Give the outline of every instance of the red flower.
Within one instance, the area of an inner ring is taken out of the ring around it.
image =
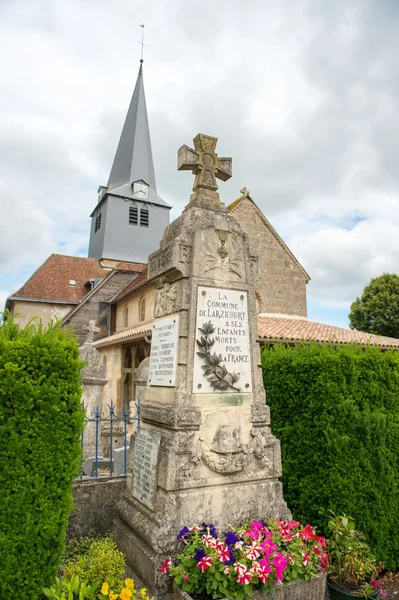
[[[303,560],[303,564],[306,568],[309,564],[309,560],[310,554],[309,552],[305,552],[302,556]]]
[[[299,533],[299,537],[305,541],[314,540],[318,539],[318,537],[315,533],[312,528],[309,524],[306,524],[305,528]]]
[[[239,575],[241,575],[247,571],[247,567],[244,564],[236,562],[233,566],[235,572]]]
[[[255,560],[260,556],[261,552],[260,553],[260,548],[255,546],[253,546],[246,548],[244,551],[250,560]]]
[[[187,572],[184,572],[182,576],[183,580],[185,581],[189,580],[189,576]]]
[[[250,583],[251,579],[251,573],[247,570],[242,574],[238,575],[236,580],[240,583],[244,585],[246,585]]]
[[[198,562],[197,567],[203,572],[209,568],[212,564],[212,560],[213,560],[211,556],[208,555],[204,557]]]
[[[169,557],[167,558],[166,558],[160,569],[162,574],[165,574],[170,569],[171,565],[171,558]]]
[[[230,554],[228,549],[227,546],[223,545],[220,545],[218,548],[218,557],[221,562],[225,562],[229,560],[230,558]]]

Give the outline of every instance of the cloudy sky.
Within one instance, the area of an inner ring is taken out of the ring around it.
[[[144,77],[159,195],[174,206],[172,218],[178,216],[189,197],[193,176],[176,171],[176,150],[200,132],[219,137],[218,155],[233,156],[233,178],[220,186],[221,199],[227,203],[235,199],[244,185],[311,276],[308,291],[309,319],[346,327],[349,306],[371,277],[387,272],[399,272],[399,35],[399,1],[387,0],[201,0],[0,0],[0,304],[28,278],[51,252],[86,256],[90,213],[97,201],[97,185],[106,183],[137,74],[140,55],[140,24],[145,22],[145,52]]]

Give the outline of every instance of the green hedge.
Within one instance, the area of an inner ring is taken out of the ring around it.
[[[382,352],[378,349],[355,346],[300,345],[293,347],[280,344],[262,351],[262,365],[267,401],[270,406],[272,431],[281,442],[282,454],[284,497],[297,520],[315,525],[325,534],[329,508],[337,514],[347,513],[354,518],[358,529],[365,533],[378,559],[383,561],[386,568],[393,569],[399,565],[399,352]]]
[[[52,583],[60,561],[64,543],[68,516],[72,506],[72,481],[78,472],[81,453],[80,438],[83,426],[83,413],[81,405],[81,366],[78,347],[72,336],[57,326],[47,328],[29,326],[21,330],[9,319],[0,325],[0,598],[23,598],[28,600],[42,598],[41,588]]]

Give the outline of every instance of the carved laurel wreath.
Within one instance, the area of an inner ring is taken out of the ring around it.
[[[225,365],[221,365],[223,358],[221,354],[217,355],[215,352],[211,355],[211,349],[215,342],[214,338],[209,337],[216,331],[210,320],[198,328],[202,334],[200,340],[196,340],[198,348],[197,355],[201,357],[206,363],[201,367],[204,371],[203,375],[205,376],[215,390],[225,391],[229,389],[239,392],[241,390],[233,385],[239,380],[240,375],[234,372],[230,374]]]

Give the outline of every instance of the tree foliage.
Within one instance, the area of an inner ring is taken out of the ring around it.
[[[351,310],[349,314],[350,327],[357,330],[379,335],[399,338],[399,275],[386,273],[371,280],[369,284],[365,286],[361,297],[356,299],[351,305]]]
[[[262,352],[263,374],[268,403],[271,408],[271,430],[281,442],[284,497],[297,520],[315,525],[326,535],[330,509],[336,514],[349,514],[355,519],[358,529],[364,532],[376,557],[385,563],[386,568],[395,569],[399,564],[399,353],[392,351],[383,353],[378,348],[355,346],[299,345],[293,348],[280,344]]]
[[[42,597],[41,589],[52,583],[62,554],[69,512],[72,508],[72,486],[79,469],[81,448],[80,437],[83,426],[83,413],[81,405],[81,365],[78,347],[71,334],[56,326],[45,329],[41,326],[30,325],[20,330],[9,316],[0,325],[0,573],[0,598],[11,598],[20,592],[28,600],[36,600]]]

